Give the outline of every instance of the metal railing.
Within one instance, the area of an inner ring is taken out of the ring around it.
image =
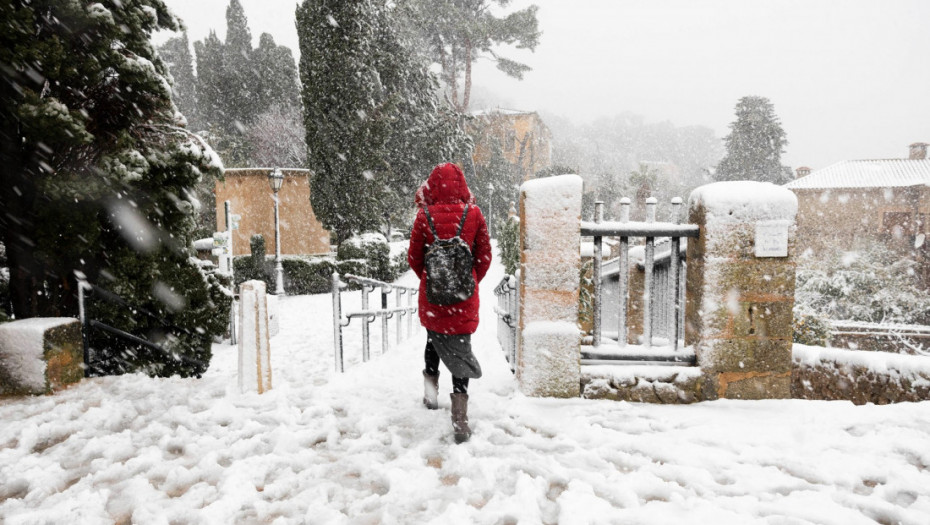
[[[652,198],[646,199],[646,222],[629,221],[630,199],[621,198],[620,221],[603,222],[603,203],[596,202],[594,222],[581,221],[581,236],[593,236],[594,244],[593,283],[594,287],[593,312],[593,327],[591,336],[584,341],[594,348],[587,356],[582,351],[582,359],[591,359],[601,361],[622,360],[645,361],[678,361],[677,351],[683,308],[681,249],[681,238],[698,238],[700,228],[696,225],[680,224],[680,209],[682,200],[677,197],[671,200],[672,212],[670,222],[655,222],[657,199]],[[629,335],[627,306],[629,298],[630,238],[645,238],[642,266],[644,273],[644,290],[642,300],[642,347],[652,347],[654,330],[663,323],[667,326],[672,354],[667,357],[655,352],[644,355],[611,355],[597,351],[602,341],[602,309],[604,298],[603,287],[604,275],[602,258],[604,237],[617,237],[619,242],[619,256],[616,260],[618,313],[616,338],[619,348],[624,348]],[[669,249],[667,266],[661,255],[657,262],[656,239],[660,237],[669,237]],[[660,280],[667,285],[667,292],[659,296],[657,284]],[[665,266],[665,277],[655,269]]]
[[[340,278],[336,271],[332,275],[332,289],[335,367],[337,372],[344,373],[343,338],[342,329],[350,324],[353,319],[361,319],[362,341],[362,358],[364,363],[370,359],[370,324],[380,317],[382,322],[382,355],[389,350],[389,320],[397,314],[396,333],[396,343],[403,341],[403,317],[407,318],[407,338],[411,337],[419,323],[413,323],[413,315],[418,311],[414,303],[414,297],[419,289],[400,286],[364,277],[347,274],[343,276],[346,280],[361,285],[361,310],[342,313],[341,291],[349,285]],[[380,308],[369,308],[369,294],[379,287],[381,291]],[[393,290],[395,294],[395,308],[388,307],[388,297]],[[406,306],[402,304],[404,295],[407,295]]]
[[[505,275],[494,290],[497,300],[497,304],[494,309],[498,320],[497,337],[502,349],[506,354],[512,372],[516,370],[517,336],[519,306],[518,301],[518,282],[515,276]]]
[[[90,344],[90,330],[98,330],[107,333],[122,340],[127,341],[160,355],[166,360],[176,360],[205,370],[207,364],[195,359],[169,351],[161,346],[144,338],[114,327],[92,318],[88,311],[87,304],[90,299],[97,299],[121,306],[137,314],[145,316],[155,320],[163,327],[175,332],[190,333],[189,330],[173,325],[157,314],[128,302],[116,293],[99,286],[88,281],[82,273],[76,272],[78,295],[78,306],[85,368],[84,372],[86,377],[102,374],[98,365],[97,350]],[[111,355],[107,359],[120,359],[119,355]],[[201,374],[195,374],[199,378]]]

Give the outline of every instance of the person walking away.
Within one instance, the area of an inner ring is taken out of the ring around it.
[[[467,413],[469,379],[481,378],[481,368],[471,349],[471,335],[476,331],[479,321],[479,300],[478,287],[488,270],[492,256],[486,221],[479,207],[475,205],[461,168],[451,162],[434,167],[417,198],[419,208],[411,232],[407,262],[420,279],[418,305],[420,322],[427,329],[427,340],[424,355],[424,405],[430,409],[438,409],[438,384],[440,359],[452,375],[451,416],[455,441],[460,444],[471,437]]]

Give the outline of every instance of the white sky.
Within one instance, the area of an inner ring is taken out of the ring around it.
[[[804,164],[817,168],[845,159],[906,157],[908,143],[930,140],[930,2],[919,0],[794,0],[745,2],[737,0],[536,0],[514,0],[511,9],[537,4],[542,35],[537,52],[504,55],[524,60],[534,68],[522,82],[504,76],[488,63],[479,64],[475,72],[476,92],[493,91],[511,108],[552,112],[582,122],[630,110],[652,121],[668,120],[679,126],[697,124],[712,127],[721,138],[727,134],[737,100],[746,94],[769,97],[790,140],[783,161],[794,167]],[[242,0],[255,41],[265,31],[298,54],[293,0]],[[226,0],[165,0],[186,21],[192,41],[202,39],[211,28],[224,38]]]

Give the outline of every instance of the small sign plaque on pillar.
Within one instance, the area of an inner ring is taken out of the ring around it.
[[[760,221],[755,224],[755,231],[754,244],[756,257],[788,257],[788,242],[790,221],[781,220],[773,220],[771,221]]]

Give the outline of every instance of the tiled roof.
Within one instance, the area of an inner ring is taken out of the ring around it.
[[[883,160],[855,160],[838,162],[825,168],[812,171],[809,175],[794,180],[784,186],[790,189],[864,188],[901,187],[920,185],[930,185],[930,159],[919,160],[899,159],[887,159]]]

